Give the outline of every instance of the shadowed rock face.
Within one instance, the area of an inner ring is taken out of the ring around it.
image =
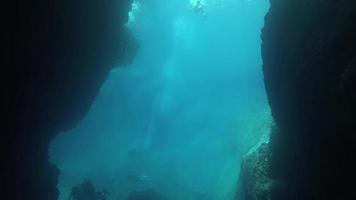
[[[8,14],[3,25],[5,53],[1,75],[2,92],[0,110],[3,117],[1,131],[1,186],[4,196],[10,195],[9,199],[50,200],[58,198],[56,188],[58,172],[55,167],[48,163],[48,143],[57,132],[70,128],[86,113],[98,90],[112,66],[129,63],[137,48],[137,44],[123,26],[127,19],[127,14],[130,4],[130,0],[81,0],[29,1],[13,0],[4,9]],[[271,176],[286,184],[272,193],[272,199],[355,199],[356,171],[354,151],[356,152],[355,116],[356,110],[355,76],[356,64],[356,2],[352,0],[271,0],[271,9],[266,19],[266,25],[263,32],[263,51],[265,82],[268,95],[273,114],[280,131],[272,140]]]
[[[55,134],[70,128],[86,113],[90,106],[107,74],[112,67],[126,64],[130,62],[139,46],[124,25],[127,20],[127,15],[131,4],[131,0],[82,0],[28,1],[14,0],[4,9],[9,12],[3,27],[5,31],[5,62],[2,66],[1,81],[2,93],[0,110],[3,117],[1,131],[2,135],[1,142],[2,163],[1,170],[1,188],[13,199],[42,200],[53,200],[57,198],[56,183],[57,185],[58,170],[48,162],[48,144]]]
[[[356,199],[356,158],[354,154],[356,150],[356,98],[356,78],[355,74],[356,66],[356,1],[350,0],[335,1],[331,0],[271,0],[271,6],[262,35],[263,42],[262,49],[264,64],[263,68],[266,88],[273,115],[280,132],[272,137],[272,154],[270,172],[271,177],[286,183],[272,195],[272,199]]]

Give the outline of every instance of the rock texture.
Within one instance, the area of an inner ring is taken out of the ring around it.
[[[246,155],[242,162],[241,167],[240,179],[242,186],[242,193],[244,197],[243,200],[269,200],[270,198],[271,189],[273,185],[273,180],[269,178],[268,173],[270,154],[271,154],[270,149],[270,145],[267,141],[258,146],[255,150]],[[236,197],[236,199],[241,199],[241,197]]]
[[[356,92],[356,0],[271,0],[271,8],[266,18],[266,23],[262,35],[263,42],[262,49],[264,64],[263,68],[266,88],[271,108],[275,121],[281,131],[272,138],[272,154],[270,172],[272,178],[280,180],[286,184],[274,192],[272,199],[281,199],[285,200],[294,199],[299,200],[320,199],[324,200],[333,199],[356,199],[356,159],[355,155],[356,151]]]
[[[57,198],[56,184],[59,171],[48,162],[48,144],[55,134],[70,128],[86,113],[90,106],[107,74],[112,67],[129,63],[133,57],[138,47],[137,43],[123,25],[127,22],[127,14],[130,8],[131,0],[75,0],[56,0],[52,1],[42,0],[32,1],[14,0],[5,5],[6,21],[2,27],[4,33],[5,59],[1,69],[1,86],[2,92],[0,109],[2,117],[1,128],[1,180],[2,197],[7,196],[11,199],[32,200],[53,200]]]
[[[147,190],[139,191],[132,191],[126,199],[127,200],[165,200],[166,198],[161,195],[154,190],[152,189],[145,189]]]

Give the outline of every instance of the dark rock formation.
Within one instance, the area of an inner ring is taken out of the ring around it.
[[[270,154],[270,144],[266,142],[261,144],[255,149],[253,151],[246,155],[241,165],[240,179],[243,192],[244,196],[244,200],[270,200],[270,194],[273,183],[273,180],[269,178],[268,173]]]
[[[356,159],[355,155],[356,151],[356,100],[356,78],[355,74],[356,66],[356,0],[271,0],[271,8],[266,18],[266,23],[262,34],[263,44],[262,49],[264,64],[263,68],[267,93],[274,118],[280,132],[272,138],[272,153],[270,173],[271,177],[286,183],[283,188],[274,192],[272,199],[301,199],[305,200],[314,199],[356,199]]]
[[[13,0],[4,9],[7,14],[2,29],[5,34],[5,61],[1,69],[1,84],[2,92],[0,109],[2,114],[1,141],[1,187],[4,192],[0,198],[7,196],[11,199],[44,200],[53,200],[57,198],[57,184],[58,170],[48,162],[48,144],[55,134],[70,128],[86,113],[90,106],[107,74],[112,67],[129,63],[137,49],[138,45],[124,26],[127,20],[127,14],[130,8],[130,0],[59,0],[51,1],[45,0],[29,1]]]
[[[91,181],[87,180],[84,180],[80,185],[72,187],[71,192],[67,200],[107,200],[107,198],[110,194],[105,190],[99,191],[97,191]]]
[[[165,198],[154,190],[152,189],[144,189],[146,190],[138,191],[132,191],[126,199],[127,200],[163,200],[167,199]]]

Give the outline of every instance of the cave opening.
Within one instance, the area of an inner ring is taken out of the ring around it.
[[[108,199],[134,199],[133,195],[144,191],[157,194],[151,199],[193,200],[197,199],[226,200],[240,199],[236,194],[241,161],[251,148],[267,138],[272,122],[263,83],[260,34],[269,5],[268,0],[169,0],[155,0],[151,1],[134,0],[127,25],[140,44],[140,50],[131,64],[127,66],[121,66],[111,71],[86,117],[72,130],[58,135],[52,142],[50,149],[50,159],[61,171],[58,188],[60,192],[59,200],[67,200],[72,188],[78,185],[84,180],[91,180],[96,188],[108,190]]]

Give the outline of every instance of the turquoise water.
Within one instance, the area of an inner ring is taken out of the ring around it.
[[[109,199],[117,200],[126,199],[130,192],[151,189],[170,200],[234,200],[238,181],[239,167],[244,154],[260,140],[261,136],[269,132],[270,116],[263,84],[260,49],[261,42],[260,34],[269,5],[268,0],[205,0],[198,7],[195,1],[183,0],[137,0],[130,15],[129,27],[140,43],[140,50],[132,64],[112,70],[86,117],[71,131],[59,135],[52,143],[50,150],[51,161],[61,170],[60,181],[58,187],[61,193],[60,199],[66,200],[71,188],[86,179],[90,179],[98,189],[106,189],[110,194]]]

